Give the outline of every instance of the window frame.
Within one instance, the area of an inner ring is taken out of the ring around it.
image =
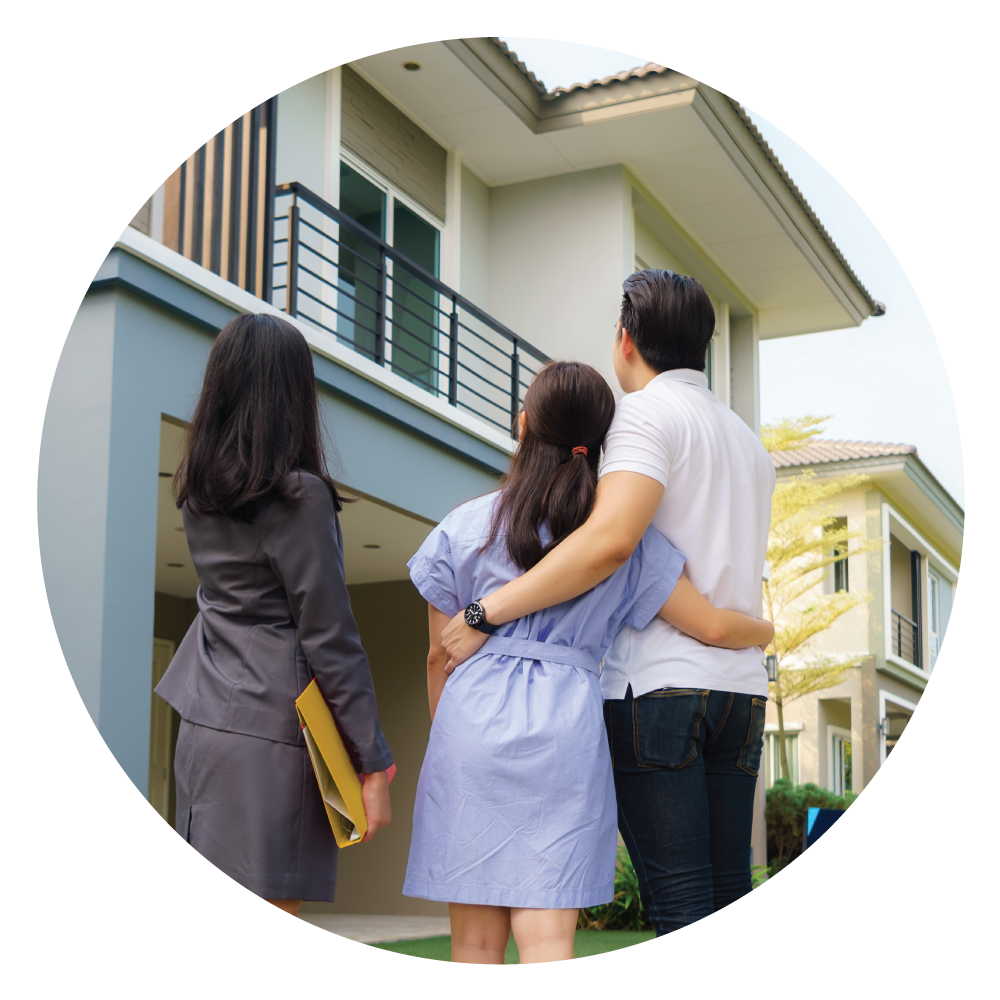
[[[407,208],[438,231],[439,235],[443,235],[445,222],[418,203],[345,146],[341,146],[341,160],[386,194],[386,218],[385,222],[386,234],[383,241],[394,248],[394,212],[390,201],[398,200]]]
[[[765,786],[766,790],[774,786],[779,761],[777,739],[779,734],[777,724],[766,724],[763,736],[764,742],[763,752],[764,756]],[[785,725],[785,738],[794,737],[794,756],[795,760],[794,771],[801,784],[801,742],[800,737],[804,729],[803,723],[791,723]],[[770,737],[774,737],[774,750],[772,754]]]
[[[958,569],[929,543],[924,536],[887,502],[883,501],[881,507],[882,549],[882,572],[884,655],[885,661],[901,668],[925,680],[931,675],[930,657],[924,648],[927,638],[927,601],[929,568],[932,563],[938,574],[949,581],[954,589],[957,585]],[[917,667],[892,653],[891,592],[891,559],[890,546],[893,533],[900,542],[921,555],[920,579],[922,619],[918,624],[920,630],[921,658],[926,667]]]
[[[835,794],[844,795],[848,791],[853,791],[853,765],[852,768],[852,789],[842,787],[837,792],[837,769],[835,748],[837,740],[849,743],[853,746],[852,732],[843,727],[827,724],[827,755],[828,759],[827,774],[828,779],[827,788]],[[841,786],[843,786],[843,775],[841,774]]]
[[[879,768],[885,763],[887,758],[886,747],[886,734],[881,724],[886,717],[887,711],[887,706],[890,702],[895,705],[911,712],[911,716],[917,709],[917,705],[886,689],[879,689]]]
[[[395,248],[395,201],[398,201],[420,219],[435,229],[438,235],[437,254],[438,261],[436,278],[440,279],[445,223],[402,191],[370,165],[342,144],[340,151],[340,160],[385,194],[385,213],[383,241],[389,246]],[[393,347],[395,328],[393,321],[393,303],[386,300],[385,319],[390,334],[384,338],[383,348],[385,365],[391,370],[396,371],[393,365]],[[386,275],[389,281],[393,281],[393,262],[390,257],[386,262]],[[438,369],[437,374],[437,393],[441,393],[444,387],[440,384],[446,378]],[[448,334],[443,317],[439,314],[439,334]],[[340,199],[338,194],[338,208]]]

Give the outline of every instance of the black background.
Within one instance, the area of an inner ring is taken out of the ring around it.
[[[231,23],[192,32],[131,32],[128,39],[90,21],[58,21],[39,63],[8,100],[16,136],[6,155],[19,161],[8,198],[21,232],[9,232],[18,265],[7,276],[29,285],[32,310],[8,348],[24,358],[25,386],[49,313],[90,237],[135,177],[183,130],[238,89],[287,62],[341,39],[385,26],[357,23],[337,35],[262,14],[258,34],[233,35]],[[965,931],[963,918],[986,839],[971,834],[986,802],[967,796],[974,756],[969,739],[991,722],[985,702],[968,722],[964,706],[973,686],[961,670],[937,720],[909,770],[863,829],[813,877],[759,916],[724,936],[670,960],[662,971],[680,981],[799,988],[837,982],[850,970],[876,973],[871,985],[899,986],[907,968],[943,968]],[[864,174],[907,230],[937,281],[962,337],[963,277],[959,256],[980,182],[960,92],[967,80],[956,67],[966,44],[938,22],[904,38],[890,24],[871,19],[804,28],[800,12],[753,16],[769,29],[756,38],[752,25],[700,24],[695,10],[667,20],[657,4],[657,16],[617,26],[668,41],[723,66],[767,92],[814,126]],[[39,933],[49,921],[64,956],[134,955],[137,984],[191,969],[185,948],[211,955],[211,942],[238,942],[239,950],[217,968],[235,986],[243,968],[255,976],[271,969],[294,990],[331,969],[332,960],[274,934],[217,899],[161,852],[120,806],[90,764],[61,715],[23,618],[28,667],[20,751],[13,759],[20,789],[10,859],[24,884],[17,896]],[[72,777],[58,792],[48,780],[57,761]],[[974,343],[963,336],[963,346],[975,377]],[[372,982],[377,974],[345,967]],[[622,974],[637,983],[643,971]]]

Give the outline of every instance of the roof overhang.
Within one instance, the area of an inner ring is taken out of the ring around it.
[[[778,481],[791,478],[807,470],[814,472],[818,478],[838,477],[858,473],[866,475],[894,506],[909,512],[913,519],[919,521],[920,529],[956,566],[960,565],[964,534],[964,511],[915,454],[876,457],[784,467],[776,470]]]
[[[432,43],[376,54],[351,66],[446,147],[460,152],[464,163],[491,187],[623,163],[641,193],[632,199],[641,222],[658,216],[686,249],[694,274],[716,271],[715,298],[728,303],[734,316],[756,314],[762,339],[857,326],[879,310],[743,110],[725,95],[670,69],[549,96],[490,38],[472,38]],[[404,71],[403,62],[419,62],[420,73]]]

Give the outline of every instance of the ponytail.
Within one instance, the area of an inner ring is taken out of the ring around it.
[[[614,397],[605,379],[592,367],[576,362],[552,362],[539,371],[528,390],[524,402],[526,425],[523,438],[507,472],[491,520],[490,533],[481,550],[489,548],[500,534],[505,535],[505,544],[510,560],[523,571],[529,569],[584,522],[591,512],[596,491],[598,455],[614,414]],[[547,521],[552,540],[543,547],[540,530]]]

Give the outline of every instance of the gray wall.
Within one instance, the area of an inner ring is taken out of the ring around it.
[[[348,66],[342,68],[342,106],[341,135],[343,144],[368,163],[399,188],[441,219],[445,220],[446,152],[443,148]]]
[[[54,380],[42,438],[39,481],[39,535],[44,574],[55,626],[70,670],[105,741],[132,781],[145,793],[148,780],[149,718],[153,624],[160,420],[163,412],[187,418],[198,390],[212,337],[163,309],[133,295],[104,290],[86,298],[71,329]]]
[[[65,654],[72,663],[74,680],[91,716],[99,725],[104,566],[112,394],[112,370],[116,297],[111,292],[88,296],[77,314],[54,377],[43,429],[38,482],[38,511],[41,552],[49,604]]]
[[[38,506],[41,555],[53,619],[68,664],[86,706],[113,754],[139,789],[147,791],[160,429],[163,414],[189,420],[215,333],[210,324],[197,321],[190,313],[216,315],[216,327],[232,315],[193,289],[116,250],[101,270],[147,286],[147,294],[136,294],[124,283],[96,286],[80,306],[57,369],[46,415],[40,458]],[[436,521],[455,505],[493,488],[502,453],[328,360],[314,354],[324,419],[340,450],[340,478],[363,493]],[[154,290],[185,304],[188,316],[150,300]]]

